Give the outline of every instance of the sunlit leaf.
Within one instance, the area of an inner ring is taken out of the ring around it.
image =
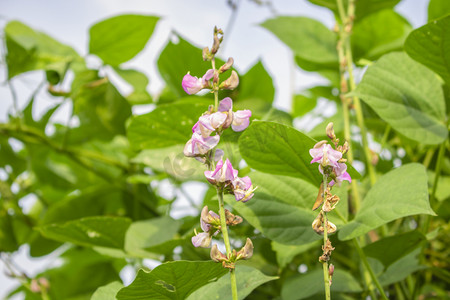
[[[128,286],[119,291],[115,297],[119,300],[124,300],[131,299],[135,300],[142,299],[142,300],[153,299],[158,300],[175,299],[180,300],[184,299],[197,289],[209,283],[217,280],[229,271],[220,265],[211,261],[206,262],[186,261],[176,261],[172,262],[168,262],[157,267],[150,272],[140,269],[134,281]]]
[[[113,217],[101,217],[89,217],[67,222],[63,224],[53,224],[44,226],[39,228],[43,235],[49,238],[64,242],[69,242],[80,245],[87,246],[96,246],[116,248],[124,248],[125,233],[131,224],[131,220],[127,218]]]
[[[122,288],[123,288],[123,284],[122,283],[118,281],[114,281],[104,286],[99,287],[94,293],[91,298],[91,300],[108,300],[115,299],[115,296],[118,291]]]
[[[251,267],[243,265],[236,265],[236,276],[238,295],[238,299],[244,299],[257,287],[269,281],[278,279],[278,277],[265,275],[260,271]],[[223,276],[217,281],[206,285],[197,290],[188,297],[187,300],[208,299],[232,299],[230,280],[229,276]]]
[[[450,14],[450,2],[446,0],[431,0],[429,1],[428,10],[428,19],[429,23],[430,21],[438,19],[449,14]]]
[[[362,80],[353,94],[359,96],[366,103],[385,121],[401,134],[420,143],[427,144],[439,144],[447,138],[448,133],[445,124],[445,104],[441,84],[431,71],[413,60],[403,53],[391,53],[385,55],[377,62],[368,68]]]
[[[209,102],[196,98],[188,98],[180,100],[176,103],[158,106],[155,110],[147,114],[133,117],[127,130],[128,134],[128,138],[132,147],[136,149],[149,149],[162,148],[180,144],[184,144],[189,140],[192,133],[192,127],[203,113],[208,110]]]
[[[363,201],[360,209],[353,220],[339,230],[339,239],[343,240],[347,240],[364,234],[371,230],[396,219],[417,214],[424,214],[435,215],[430,206],[428,198],[427,177],[423,166],[415,163],[411,163],[393,170],[379,178],[375,184],[369,191]]]
[[[405,51],[415,60],[426,66],[438,74],[450,85],[450,67],[448,63],[450,59],[450,16],[448,16],[427,24],[413,31],[408,37],[405,43]]]
[[[90,29],[89,52],[98,56],[102,59],[104,63],[116,66],[131,59],[143,49],[151,36],[159,18],[154,16],[134,15],[120,15],[102,21],[93,25]]]

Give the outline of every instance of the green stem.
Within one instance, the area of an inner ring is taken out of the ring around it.
[[[219,213],[221,225],[221,230],[223,235],[224,243],[226,248],[227,258],[231,257],[232,252],[231,249],[228,233],[226,222],[223,195],[223,191],[221,188],[217,188],[218,199],[219,203]],[[235,271],[234,269],[230,269],[230,275],[232,294],[233,300],[238,300],[237,288]]]
[[[371,267],[365,255],[356,238],[353,241],[355,247],[366,269],[369,273],[371,277],[373,282],[377,288],[381,296],[384,300],[388,300],[388,299],[377,277]]]
[[[328,262],[324,260],[323,265],[324,280],[325,292],[326,300],[330,300],[331,299],[330,290],[330,282],[328,268]],[[324,237],[324,249],[326,249],[328,238],[327,228],[328,226],[327,213],[322,210],[323,217]],[[322,196],[325,203],[326,200],[327,192],[327,175],[323,174],[323,192]]]
[[[215,103],[214,110],[216,113],[218,110],[219,103],[218,98],[218,91],[217,89],[219,83],[217,81],[217,87],[213,84],[214,94],[214,99]],[[212,70],[213,69],[215,73],[216,71],[215,60],[214,56],[211,61],[212,66]]]

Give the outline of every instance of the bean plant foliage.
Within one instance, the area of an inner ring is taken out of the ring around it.
[[[18,282],[6,299],[20,295],[24,299],[175,299],[399,299],[445,299],[449,294],[450,147],[448,142],[450,94],[450,7],[447,0],[430,0],[427,24],[415,29],[394,8],[401,0],[308,0],[333,12],[337,23],[333,30],[314,19],[302,16],[274,16],[257,26],[290,48],[296,66],[329,82],[292,94],[292,110],[287,112],[274,108],[275,85],[263,62],[258,61],[244,73],[234,69],[240,63],[213,51],[228,34],[215,28],[213,48],[201,49],[175,33],[155,62],[166,87],[156,96],[147,91],[149,80],[142,70],[127,68],[125,63],[154,45],[149,41],[159,20],[157,16],[126,14],[100,21],[89,28],[89,56],[96,56],[102,63],[95,69],[73,48],[18,20],[8,22],[3,29],[5,84],[11,89],[13,102],[6,121],[0,124],[0,252],[5,274]],[[18,267],[15,253],[26,245],[31,257],[57,256],[59,263],[47,266],[37,274]],[[42,79],[20,108],[16,86],[30,71]],[[234,123],[206,130],[203,126],[200,139],[195,141],[195,127],[204,117],[224,114]],[[199,142],[218,137],[224,163],[214,152]],[[319,121],[314,128],[306,130],[296,127],[305,116]],[[43,94],[54,102],[42,114],[35,113]],[[135,270],[133,283],[124,285],[120,275],[124,269]],[[200,77],[195,83],[211,91],[198,94],[184,80]],[[217,97],[234,101],[232,110],[226,111],[217,106]],[[209,175],[223,165],[223,176],[235,171],[230,181]],[[181,213],[173,203],[183,203],[198,215]],[[65,121],[53,117],[66,107],[71,107]],[[150,112],[138,115],[132,112],[144,104],[152,108]],[[133,89],[129,93],[119,92],[118,83],[126,83]],[[227,250],[225,255],[216,246],[223,235]],[[207,191],[191,199],[200,184]],[[198,234],[200,217],[203,231]],[[252,189],[246,186],[251,177]],[[250,125],[245,128],[251,111]]]

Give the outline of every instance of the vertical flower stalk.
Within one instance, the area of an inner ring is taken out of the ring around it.
[[[327,213],[333,210],[340,200],[338,196],[331,194],[331,190],[334,185],[340,186],[343,180],[351,182],[351,178],[347,171],[346,161],[343,157],[349,150],[347,142],[339,146],[339,139],[337,139],[333,129],[333,123],[329,123],[326,129],[327,135],[333,144],[335,149],[324,140],[317,143],[309,152],[313,159],[310,163],[319,163],[319,171],[323,178],[316,201],[313,206],[313,211],[321,207],[317,218],[312,222],[312,227],[316,233],[323,235],[323,247],[322,245],[323,254],[319,257],[319,261],[323,264],[324,281],[325,289],[325,295],[327,300],[331,300],[330,288],[334,271],[334,266],[328,263],[331,257],[332,252],[335,248],[332,245],[328,235],[336,232],[337,228],[332,222],[328,221]]]
[[[217,69],[215,60],[215,56],[223,39],[223,33],[221,29],[215,28],[212,48],[204,47],[202,55],[204,61],[211,61],[211,67],[200,79],[187,73],[183,78],[182,85],[187,94],[194,94],[204,89],[210,89],[214,96],[214,105],[210,105],[208,109],[198,120],[192,129],[192,138],[185,144],[184,153],[186,157],[193,157],[204,164],[207,169],[204,174],[208,182],[216,187],[219,205],[219,213],[212,212],[205,206],[201,212],[200,221],[202,232],[196,233],[192,238],[192,242],[195,247],[209,248],[213,237],[217,236],[221,231],[227,254],[222,253],[215,243],[212,247],[210,255],[212,260],[219,263],[230,270],[231,287],[233,300],[238,300],[238,295],[235,270],[235,265],[238,260],[251,259],[253,252],[253,243],[248,237],[244,246],[238,251],[232,249],[227,226],[235,226],[242,222],[242,218],[233,214],[225,208],[223,197],[225,193],[234,195],[236,201],[246,202],[252,198],[255,189],[249,177],[238,177],[238,171],[234,169],[229,159],[223,160],[224,152],[216,148],[219,143],[222,132],[229,128],[237,132],[245,130],[249,126],[251,114],[250,110],[233,111],[233,102],[231,98],[227,97],[219,101],[219,90],[234,90],[239,84],[239,76],[233,69],[227,79],[220,81],[220,75],[230,70],[234,62],[232,58],[228,59],[226,63]]]

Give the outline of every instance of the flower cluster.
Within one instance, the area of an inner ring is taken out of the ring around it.
[[[193,133],[191,138],[187,143],[184,149],[184,156],[199,158],[200,161],[204,161],[209,151],[215,147],[216,147],[220,140],[220,136],[223,131],[231,126],[232,129],[237,132],[245,130],[249,125],[251,114],[251,110],[241,110],[234,112],[232,110],[232,99],[228,97],[219,102],[218,112],[213,112],[211,108],[201,116],[192,128]]]
[[[327,135],[331,140],[334,145],[334,148],[324,140],[317,143],[309,152],[313,159],[311,163],[319,163],[319,171],[323,176],[323,181],[320,186],[318,195],[316,201],[313,206],[313,211],[321,206],[321,210],[316,218],[312,223],[312,227],[315,232],[324,236],[324,245],[322,246],[323,254],[319,257],[319,261],[327,264],[335,247],[332,247],[331,242],[328,238],[328,234],[335,233],[337,229],[336,225],[328,221],[327,217],[327,213],[333,211],[340,200],[338,196],[331,194],[331,190],[334,185],[340,186],[344,180],[351,182],[351,178],[347,170],[346,160],[342,156],[348,152],[348,144],[346,141],[341,147],[333,129],[333,123],[329,123],[326,129]],[[335,268],[330,266],[329,277],[330,281]]]
[[[227,227],[236,225],[242,222],[242,218],[233,214],[224,208],[223,193],[229,193],[234,195],[236,201],[246,202],[252,198],[254,190],[251,180],[248,176],[238,177],[238,171],[234,169],[229,159],[223,160],[224,152],[216,147],[224,130],[230,128],[237,133],[244,130],[250,125],[250,118],[252,114],[250,110],[243,110],[233,111],[233,101],[228,96],[219,102],[218,97],[219,90],[227,89],[231,90],[237,87],[239,83],[238,74],[232,70],[230,76],[220,83],[219,75],[231,69],[234,60],[230,58],[219,69],[215,69],[215,55],[222,41],[223,32],[215,27],[214,34],[214,42],[212,48],[204,47],[203,52],[203,59],[211,61],[212,67],[200,78],[193,76],[188,72],[183,78],[182,86],[186,93],[195,94],[204,89],[210,89],[214,93],[215,105],[209,107],[207,111],[200,116],[192,129],[192,136],[186,144],[183,151],[185,156],[195,158],[206,165],[208,169],[204,174],[207,180],[217,188],[219,203],[219,214],[208,210],[207,205],[203,208],[200,218],[200,226],[203,231],[192,236],[192,242],[195,247],[209,248],[213,237],[222,231],[228,254],[222,254],[218,249],[217,245],[213,245],[211,252],[211,259],[216,262],[221,262],[225,268],[233,269],[237,260],[250,258],[253,253],[253,244],[248,238],[244,247],[237,252],[229,246]]]
[[[238,175],[238,171],[234,169],[231,163],[227,158],[224,164],[222,158],[221,158],[217,164],[214,171],[204,171],[205,176],[210,183],[232,194],[234,194],[236,201],[246,202],[252,198],[254,194],[253,193],[255,189],[252,184],[251,179],[247,176],[241,178],[236,175]]]

